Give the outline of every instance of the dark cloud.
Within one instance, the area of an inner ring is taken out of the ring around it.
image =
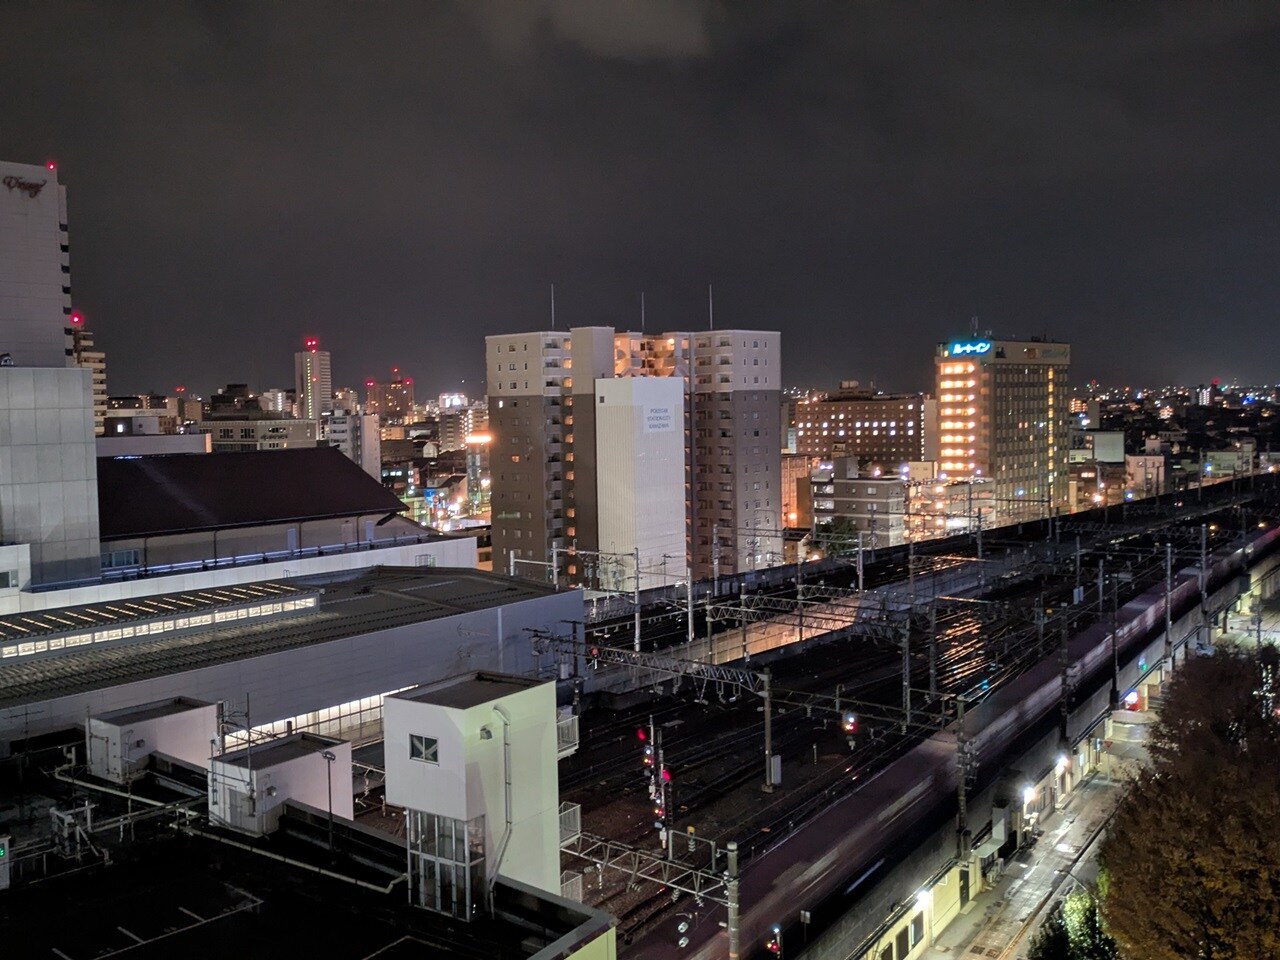
[[[70,192],[75,295],[108,350],[112,391],[249,381],[260,388],[291,382],[291,354],[303,333],[317,333],[334,352],[337,380],[352,384],[398,363],[428,388],[477,387],[484,334],[545,324],[553,281],[560,323],[639,323],[638,292],[645,290],[651,328],[703,324],[708,282],[715,282],[717,324],[782,329],[788,381],[804,385],[855,377],[901,388],[926,385],[933,341],[967,328],[971,315],[1002,334],[1045,334],[1075,341],[1078,379],[1276,379],[1274,351],[1277,177],[1280,9],[1251,4],[731,4],[578,0],[436,4],[6,4],[0,36],[0,157],[37,162],[56,155]]]

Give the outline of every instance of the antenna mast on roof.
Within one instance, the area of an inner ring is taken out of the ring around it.
[[[645,329],[645,295],[644,291],[640,291],[640,332],[643,333]]]
[[[554,282],[550,286],[550,308],[551,330],[555,330],[556,317],[555,310],[555,299]]]
[[[714,330],[714,315],[713,292],[713,286],[709,282],[708,287],[708,309],[709,329]]]
[[[972,335],[976,340],[978,334],[979,316],[975,315],[971,317]]]

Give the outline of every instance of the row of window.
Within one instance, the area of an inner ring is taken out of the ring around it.
[[[97,643],[157,635],[241,619],[254,618],[314,607],[318,601],[313,596],[296,600],[214,611],[210,613],[143,622],[120,627],[106,627],[98,630],[31,640],[0,647],[0,658],[18,657],[56,651]]]

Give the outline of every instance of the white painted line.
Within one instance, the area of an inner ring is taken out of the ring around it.
[[[131,938],[140,944],[146,943],[147,941],[121,926],[117,926],[117,929],[122,933]]]
[[[204,919],[192,911],[184,907],[180,906],[177,909],[196,920],[197,922],[201,923],[205,922]]]
[[[63,960],[73,960],[68,955],[59,949],[54,947],[50,950]]]

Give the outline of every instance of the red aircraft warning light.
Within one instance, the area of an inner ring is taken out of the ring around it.
[[[78,311],[74,311],[70,314],[69,321],[73,326],[79,327],[84,325],[84,316],[82,312]]]

